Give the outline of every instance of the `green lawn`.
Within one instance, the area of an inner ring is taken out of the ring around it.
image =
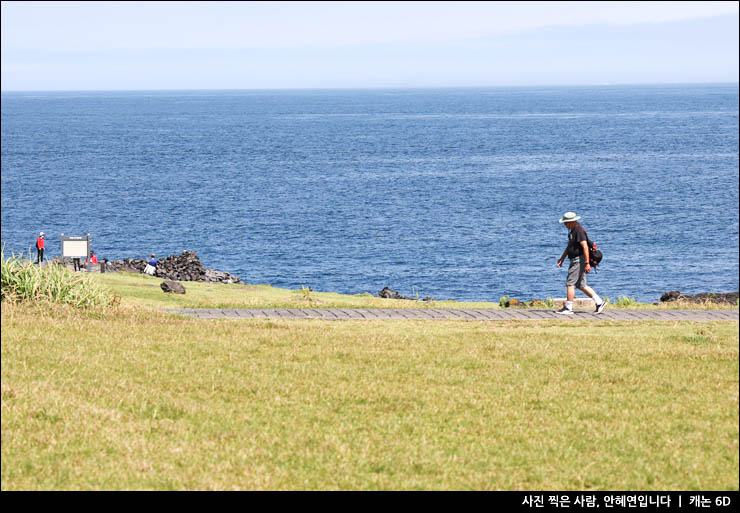
[[[310,291],[306,289],[293,290],[276,288],[266,284],[260,285],[245,285],[195,282],[181,282],[186,289],[186,294],[164,294],[160,287],[163,279],[140,274],[124,273],[95,273],[90,275],[115,291],[125,304],[161,308],[440,308],[449,307],[462,308],[466,307],[499,308],[498,303],[469,303],[450,301],[435,301],[431,302],[385,299],[373,296],[369,293],[355,295]]]
[[[500,308],[499,302],[460,302],[452,300],[436,301],[418,301],[383,299],[368,293],[353,295],[303,290],[292,290],[273,287],[269,285],[244,285],[213,283],[182,282],[187,291],[185,295],[163,293],[160,287],[162,279],[141,274],[123,273],[93,273],[88,276],[114,290],[125,304],[158,308],[461,308],[494,309]],[[737,305],[726,305],[720,306],[713,304],[697,305],[674,302],[658,305],[631,302],[623,299],[624,306],[620,305],[619,298],[611,298],[611,308],[667,309],[684,308],[700,309],[709,308],[738,309]],[[540,309],[548,308],[547,304],[543,301],[531,307]],[[593,309],[590,302],[587,309]]]
[[[2,304],[2,489],[280,489],[665,490],[738,490],[738,322],[566,322],[370,321],[200,320],[165,314],[150,306],[293,306],[320,300],[320,307],[379,299],[359,296],[342,297],[261,287],[186,283],[186,296],[165,296],[158,288],[160,280],[114,274],[100,277],[122,297],[120,306],[106,310],[87,310],[44,304]]]

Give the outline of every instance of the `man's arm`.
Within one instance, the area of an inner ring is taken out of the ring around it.
[[[566,248],[559,259],[557,263],[558,267],[561,267],[567,254],[567,249],[568,251],[567,245]]]
[[[583,241],[580,243],[583,249],[583,256],[585,263],[585,271],[586,273],[590,272],[591,268],[590,263],[590,255],[587,241]]]

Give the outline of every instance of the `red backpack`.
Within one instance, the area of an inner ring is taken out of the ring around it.
[[[599,265],[602,260],[603,256],[602,252],[597,249],[596,243],[591,240],[587,237],[587,242],[589,250],[590,258],[590,264],[592,268],[594,268]]]

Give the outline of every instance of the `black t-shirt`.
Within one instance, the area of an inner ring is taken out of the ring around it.
[[[578,225],[577,227],[569,231],[568,238],[568,244],[567,248],[568,256],[571,259],[582,255],[583,253],[581,242],[587,241],[588,239],[585,229]]]

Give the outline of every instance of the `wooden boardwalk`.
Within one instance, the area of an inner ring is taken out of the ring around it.
[[[314,308],[312,309],[165,309],[169,312],[206,319],[251,319],[260,318],[302,320],[318,319],[325,320],[436,320],[499,321],[530,321],[561,320],[565,321],[580,320],[638,321],[645,320],[672,321],[739,321],[739,310],[641,310],[607,309],[600,314],[594,314],[592,310],[575,310],[574,315],[567,316],[558,314],[553,310],[535,310],[515,309],[508,310],[466,309],[384,309]]]

